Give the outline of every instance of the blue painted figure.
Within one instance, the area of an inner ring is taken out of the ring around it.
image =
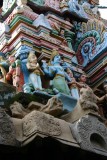
[[[61,57],[55,49],[53,49],[49,63],[48,65],[45,61],[41,61],[43,62],[42,68],[46,76],[48,76],[51,80],[52,78],[52,82],[53,88],[57,89],[58,91],[65,94],[70,95],[70,91],[66,82],[65,77],[65,73],[63,67],[60,65],[61,61]]]

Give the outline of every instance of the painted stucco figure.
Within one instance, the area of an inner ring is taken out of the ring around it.
[[[44,75],[44,74],[40,67],[38,61],[37,63],[37,58],[34,51],[30,51],[29,56],[28,54],[27,65],[26,63],[27,69],[28,69],[30,73],[29,74],[29,81],[33,86],[35,90],[42,90],[42,86],[41,77],[39,76],[43,75]]]
[[[74,98],[79,99],[79,87],[77,85],[76,79],[74,78],[73,73],[69,68],[65,69],[67,70],[67,74],[69,75],[70,81],[68,83],[70,90],[71,94]]]
[[[6,61],[2,55],[0,55],[0,82],[2,82],[7,83],[6,76],[7,71],[8,69],[8,65]]]
[[[48,64],[44,61],[42,61],[43,63],[42,67],[45,74],[47,76],[51,79],[52,79],[52,83],[54,89],[55,87],[58,91],[68,95],[70,95],[70,91],[67,84],[65,80],[65,73],[63,67],[60,65],[61,61],[61,57],[58,52],[57,50],[53,49],[50,59],[49,64]]]
[[[18,89],[20,85],[20,77],[21,71],[20,64],[20,60],[17,59],[16,61],[16,58],[14,56],[10,56],[9,58],[9,62],[10,66],[9,67],[9,71],[6,76],[7,81],[11,82],[12,81],[13,86],[14,86]]]

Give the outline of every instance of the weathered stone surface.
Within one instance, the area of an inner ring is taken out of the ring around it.
[[[72,123],[78,120],[83,116],[91,113],[92,114],[99,116],[98,111],[98,107],[96,103],[97,101],[96,97],[93,92],[91,88],[82,88],[80,91],[80,98],[77,103],[77,104],[72,111],[73,112],[68,113],[68,114],[61,117],[63,119],[67,121],[68,122]]]
[[[5,112],[3,109],[0,109],[0,144],[13,146],[17,146],[18,145],[18,141],[17,143],[15,136],[15,131],[14,126],[11,119]]]
[[[0,83],[0,106],[2,107],[6,106],[5,107],[8,105],[10,98],[11,98],[15,95],[16,91],[16,88],[11,85],[1,82]]]
[[[56,136],[61,134],[61,128],[59,123],[57,119],[54,118],[54,117],[47,114],[45,114],[41,112],[36,111],[32,111],[32,112],[24,117],[23,122],[23,135],[26,137],[30,136],[30,135],[35,133],[36,132],[44,133],[45,134],[51,136]]]
[[[107,129],[106,127],[99,117],[91,115],[87,115],[81,118],[76,122],[70,126],[72,132],[74,137],[78,143],[79,143],[81,148],[85,150],[86,150],[100,154],[105,155],[107,156]]]

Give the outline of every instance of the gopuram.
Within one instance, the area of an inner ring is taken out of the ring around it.
[[[78,160],[107,160],[107,20],[102,19],[99,10],[99,0],[4,0],[0,2],[0,86],[0,160],[29,160],[33,159],[42,160],[69,160],[73,159]]]

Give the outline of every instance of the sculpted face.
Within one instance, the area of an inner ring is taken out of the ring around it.
[[[82,82],[86,82],[87,78],[86,75],[82,74],[84,75],[81,75],[80,80]]]
[[[13,56],[10,56],[9,58],[9,62],[12,63],[17,59]]]
[[[37,62],[37,58],[35,54],[30,54],[30,59],[29,57],[30,62],[38,63]]]
[[[61,56],[60,55],[56,55],[54,58],[53,62],[56,63],[60,63],[61,61]]]

